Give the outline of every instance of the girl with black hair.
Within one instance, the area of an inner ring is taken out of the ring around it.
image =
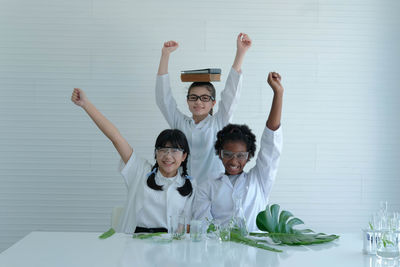
[[[225,173],[218,175],[217,173],[215,178],[201,184],[197,187],[195,199],[193,205],[193,215],[194,219],[214,219],[223,224],[228,223],[232,217],[237,216],[236,212],[241,209],[246,222],[247,230],[252,231],[257,231],[256,220],[257,214],[266,207],[268,200],[277,172],[281,152],[282,142],[282,135],[280,126],[283,94],[284,89],[280,82],[282,77],[277,72],[270,72],[268,78],[268,83],[272,87],[274,95],[270,113],[261,140],[261,146],[257,157],[255,166],[248,172],[243,172],[243,169],[254,155],[256,150],[256,137],[246,125],[229,124],[218,132],[215,147],[215,151],[224,166]]]
[[[181,129],[187,137],[192,151],[192,155],[189,159],[188,165],[189,173],[197,182],[204,181],[213,173],[223,171],[223,166],[213,151],[216,133],[229,123],[232,117],[234,109],[236,108],[241,88],[242,80],[242,72],[241,68],[244,57],[247,51],[251,46],[252,42],[248,34],[240,33],[236,39],[237,49],[235,59],[226,81],[225,87],[221,94],[221,99],[218,106],[218,110],[213,116],[213,108],[216,103],[215,87],[209,82],[195,82],[189,87],[187,95],[187,103],[192,116],[187,116],[178,110],[176,102],[172,95],[169,78],[168,69],[169,57],[171,53],[177,49],[179,45],[176,41],[168,41],[164,43],[157,76],[156,87],[156,102],[161,111],[171,128]]]
[[[180,130],[174,129],[168,129],[161,132],[157,138],[154,150],[156,162],[154,166],[145,160],[138,157],[127,141],[113,124],[97,110],[95,106],[88,100],[83,90],[75,88],[72,94],[71,100],[77,105],[83,108],[98,127],[110,140],[120,155],[123,163],[121,169],[121,173],[124,178],[128,191],[128,195],[124,211],[118,227],[117,231],[128,233],[139,232],[165,232],[169,229],[170,217],[184,214],[188,221],[191,217],[191,207],[193,196],[193,186],[190,180],[187,171],[187,159],[190,153],[189,145],[185,136]],[[181,173],[179,170],[180,166],[182,169]]]

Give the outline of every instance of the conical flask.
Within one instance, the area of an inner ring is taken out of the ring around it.
[[[234,210],[231,222],[232,226],[231,227],[239,229],[242,236],[247,236],[248,234],[248,232],[246,222],[242,205],[242,199],[239,197],[234,197]]]

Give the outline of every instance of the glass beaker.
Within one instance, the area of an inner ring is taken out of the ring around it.
[[[231,221],[232,227],[237,228],[240,230],[240,234],[243,236],[247,236],[249,234],[248,233],[245,216],[244,217],[244,212],[242,206],[242,200],[240,197],[236,197],[235,199],[234,197],[234,212]]]
[[[192,220],[190,224],[190,237],[193,242],[198,242],[203,240],[203,225],[202,221],[198,220]]]
[[[378,257],[391,259],[398,258],[400,254],[399,249],[399,244],[398,235],[397,231],[387,230],[382,230],[380,239],[378,240],[376,253]]]
[[[182,213],[181,215],[175,216],[170,216],[170,234],[171,234],[173,239],[178,240],[180,240],[184,238],[185,236],[185,232],[186,226],[185,221],[185,217]]]

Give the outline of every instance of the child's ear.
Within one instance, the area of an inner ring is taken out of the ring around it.
[[[185,161],[186,157],[187,157],[187,153],[185,153],[187,152],[183,153],[182,158],[182,162]]]
[[[216,103],[216,101],[214,99],[212,102],[212,109]]]
[[[221,161],[222,161],[221,152],[221,150],[218,151],[218,156]]]

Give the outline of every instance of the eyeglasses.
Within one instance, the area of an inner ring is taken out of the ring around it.
[[[166,147],[157,147],[156,150],[157,153],[161,156],[167,155],[169,153],[173,156],[178,156],[183,154],[184,150],[180,148]]]
[[[187,95],[187,100],[189,101],[193,101],[193,102],[198,100],[199,99],[203,102],[209,102],[210,100],[214,101],[216,99],[212,96],[208,95],[203,95],[199,96],[194,94],[189,94],[191,95]]]
[[[248,158],[249,152],[233,152],[229,151],[221,150],[221,154],[220,152],[221,158],[229,160],[233,159],[235,157],[239,160],[247,160]]]

